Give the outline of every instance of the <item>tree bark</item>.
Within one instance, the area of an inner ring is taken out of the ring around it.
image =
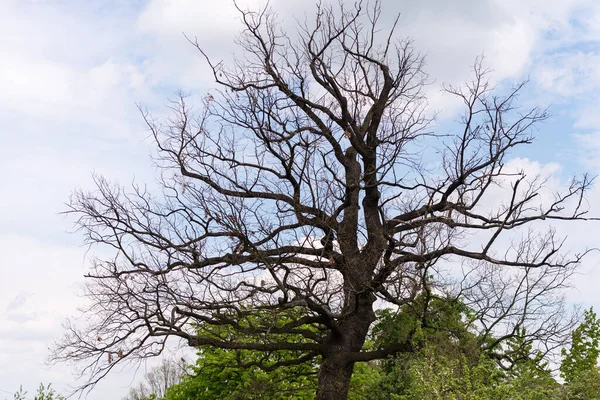
[[[349,389],[354,363],[348,362],[347,358],[339,355],[323,359],[319,374],[316,400],[347,400]]]
[[[365,293],[359,294],[348,294],[346,307],[356,309],[353,315],[340,323],[338,332],[331,332],[326,343],[326,349],[323,353],[323,359],[319,373],[316,400],[347,400],[352,373],[355,362],[351,355],[360,352],[366,339],[370,326],[375,319],[375,314],[373,310],[373,304],[375,297],[371,294]]]

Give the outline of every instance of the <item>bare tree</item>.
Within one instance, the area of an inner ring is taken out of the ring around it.
[[[144,381],[131,388],[128,394],[123,400],[147,400],[153,393],[157,400],[163,399],[168,388],[180,382],[182,378],[186,373],[187,365],[183,358],[180,363],[167,359],[163,359],[160,364],[150,369],[144,376]]]
[[[189,346],[211,345],[222,348],[264,352],[265,357],[251,362],[266,369],[314,360],[320,364],[317,399],[346,399],[354,364],[413,350],[411,340],[367,351],[363,347],[371,325],[375,320],[375,303],[390,306],[412,305],[416,297],[461,297],[476,311],[474,321],[499,340],[485,342],[503,363],[511,359],[501,353],[502,342],[526,329],[528,339],[552,349],[570,327],[570,321],[560,317],[562,302],[559,291],[585,254],[569,254],[549,222],[588,219],[584,196],[592,181],[585,176],[558,193],[550,193],[546,181],[504,167],[511,149],[531,143],[536,124],[548,118],[545,109],[524,110],[515,104],[523,83],[495,96],[481,62],[475,63],[473,80],[464,86],[444,88],[465,104],[459,132],[437,135],[428,116],[424,88],[428,80],[422,59],[408,41],[395,39],[394,26],[384,35],[380,27],[380,3],[334,8],[317,5],[315,22],[300,24],[297,34],[289,35],[281,29],[272,10],[240,11],[244,29],[237,42],[243,53],[230,67],[210,59],[195,40],[191,41],[206,58],[220,89],[208,95],[199,110],[193,113],[184,96],[171,104],[172,118],[159,123],[143,112],[157,145],[163,193],[153,195],[141,185],[126,189],[97,176],[97,191],[74,193],[69,206],[88,242],[113,248],[115,258],[96,260],[88,276],[89,322],[83,327],[72,324],[54,351],[55,360],[80,360],[91,387],[121,361],[141,359],[160,353],[168,337],[182,338]],[[431,324],[426,300],[420,310],[423,327]],[[490,195],[498,184],[506,189],[505,199]],[[270,357],[284,350],[292,357]]]

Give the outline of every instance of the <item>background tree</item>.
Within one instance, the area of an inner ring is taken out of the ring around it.
[[[355,400],[424,399],[475,399],[479,400],[504,399],[535,400],[561,399],[567,393],[553,377],[541,353],[522,343],[526,337],[525,332],[507,342],[506,352],[517,361],[507,370],[497,363],[492,354],[487,353],[476,330],[468,328],[470,310],[459,302],[435,301],[432,310],[438,323],[422,329],[412,339],[418,351],[397,354],[385,360],[359,364],[355,367],[350,386],[349,398]],[[253,366],[240,366],[265,355],[261,352],[246,351],[241,355],[239,351],[204,347],[198,352],[198,359],[182,382],[168,389],[165,400],[215,399],[242,400],[266,398],[273,399],[309,399],[314,397],[317,386],[318,365],[313,362],[265,371]],[[384,341],[395,342],[404,340],[410,328],[418,324],[418,315],[407,306],[398,311],[378,310],[378,323],[373,327],[366,348],[376,348]],[[579,386],[589,392],[592,388],[584,383]]]
[[[178,384],[169,388],[164,399],[169,400],[200,399],[212,400],[257,399],[267,398],[276,400],[293,399],[306,400],[314,398],[316,386],[316,366],[310,364],[296,365],[288,367],[282,367],[272,371],[265,371],[255,366],[241,367],[238,364],[239,353],[234,350],[225,350],[212,347],[204,347],[198,351],[198,359],[195,365],[191,367],[189,374]],[[247,354],[242,356],[258,359],[265,356],[259,352],[251,355]]]
[[[436,134],[428,116],[423,88],[427,80],[423,60],[408,42],[394,38],[395,23],[386,35],[380,27],[380,3],[335,9],[317,4],[314,23],[300,24],[295,35],[282,31],[272,10],[240,11],[244,29],[237,42],[244,53],[230,67],[207,58],[220,89],[207,96],[198,112],[193,113],[183,97],[172,103],[172,117],[160,123],[143,113],[158,148],[157,162],[162,168],[162,193],[153,195],[141,185],[126,189],[97,176],[95,192],[75,192],[69,206],[88,242],[112,248],[114,257],[96,260],[88,276],[89,326],[68,325],[66,337],[56,345],[54,360],[83,360],[89,388],[123,360],[136,360],[160,354],[168,337],[178,337],[191,346],[209,346],[238,351],[287,352],[288,356],[264,365],[259,358],[255,365],[267,369],[319,361],[317,399],[346,399],[355,364],[379,359],[414,349],[412,337],[433,322],[430,307],[434,299],[464,298],[488,337],[487,348],[502,363],[516,362],[502,353],[502,344],[526,328],[524,341],[549,352],[567,338],[571,322],[562,318],[561,297],[557,294],[584,255],[565,252],[563,240],[553,230],[542,227],[550,221],[587,219],[584,196],[591,182],[586,176],[555,194],[545,187],[545,179],[506,169],[505,162],[512,149],[531,143],[536,124],[548,117],[543,109],[524,110],[515,104],[523,85],[519,84],[500,95],[493,94],[481,63],[476,63],[473,80],[463,87],[446,87],[447,92],[465,103],[461,128],[450,134]],[[418,303],[419,321],[400,342],[382,342],[378,348],[364,349],[370,327],[376,321],[375,302],[402,307]],[[293,319],[259,318],[265,311],[282,316],[292,310]],[[506,188],[506,198],[499,198],[496,185]],[[289,335],[302,336],[302,341],[288,341]],[[214,330],[196,330],[199,323]]]
[[[563,348],[562,353],[563,358],[560,368],[561,376],[564,380],[568,399],[600,399],[600,370],[598,366],[598,360],[600,353],[600,319],[598,319],[596,314],[591,307],[584,315],[584,321],[572,332],[572,342],[569,350]]]
[[[63,395],[57,394],[55,390],[52,388],[51,384],[45,385],[42,382],[32,400],[67,400]],[[20,387],[19,391],[14,394],[13,399],[16,400],[27,400],[27,392]]]
[[[165,396],[165,400],[179,400],[196,398],[209,399],[254,399],[267,398],[276,400],[291,399],[307,399],[314,398],[318,365],[310,360],[300,364],[294,352],[280,351],[265,352],[241,349],[221,349],[205,345],[198,349],[198,360],[181,383],[170,388]],[[285,313],[276,313],[268,311],[252,315],[248,320],[240,323],[247,323],[249,327],[266,323],[267,319],[272,326],[284,325],[298,320],[293,309]],[[196,328],[199,335],[221,341],[226,341],[238,333],[227,326],[215,327],[210,324],[200,323]],[[241,340],[252,342],[265,342],[264,333],[246,334]],[[292,334],[286,335],[285,340],[292,343],[308,342],[302,334]],[[314,330],[311,325],[297,327],[300,329]]]
[[[167,359],[163,359],[160,364],[150,369],[144,376],[144,380],[137,385],[131,388],[127,396],[122,400],[146,400],[153,396],[152,398],[158,400],[165,398],[166,390],[179,382],[185,373],[187,366],[185,360],[180,360],[180,362],[176,362]]]

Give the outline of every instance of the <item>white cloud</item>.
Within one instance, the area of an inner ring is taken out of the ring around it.
[[[0,280],[0,318],[3,322],[0,326],[0,368],[3,372],[0,387],[6,390],[17,390],[20,383],[35,388],[40,381],[47,381],[47,375],[43,366],[47,353],[47,348],[61,331],[61,323],[66,312],[75,312],[78,299],[74,293],[74,282],[81,279],[83,271],[83,249],[75,247],[63,247],[17,235],[0,235],[0,252],[2,256],[1,263],[4,274],[10,274],[8,279]],[[55,384],[61,385],[66,383],[66,376]]]

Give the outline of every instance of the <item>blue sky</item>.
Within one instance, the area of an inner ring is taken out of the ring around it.
[[[0,170],[0,269],[0,389],[13,392],[22,384],[31,391],[40,382],[52,382],[60,390],[71,380],[71,366],[44,367],[48,346],[61,334],[60,324],[66,316],[75,314],[79,299],[76,294],[86,268],[86,251],[78,234],[69,234],[73,221],[59,215],[72,189],[90,187],[92,171],[121,182],[153,182],[155,174],[149,158],[152,148],[136,104],[141,104],[160,117],[168,98],[181,88],[197,99],[213,86],[205,63],[181,33],[195,38],[214,58],[227,60],[235,50],[232,41],[241,26],[230,1],[186,0],[111,1],[41,0],[0,0]],[[516,155],[513,163],[533,173],[540,171],[554,172],[558,184],[576,170],[600,174],[600,3],[592,0],[454,0],[405,1],[383,0],[386,17],[401,12],[399,35],[413,37],[416,49],[427,55],[427,68],[435,82],[428,89],[431,107],[440,110],[439,129],[450,129],[461,108],[438,90],[442,82],[459,83],[470,78],[471,66],[478,55],[485,54],[487,65],[494,70],[493,78],[500,86],[528,77],[532,80],[522,102],[549,106],[554,118],[541,125],[536,144]],[[589,256],[569,295],[570,301],[600,306],[597,288],[600,255]],[[101,383],[88,399],[121,398],[134,378],[133,371],[126,371]],[[271,5],[290,27],[313,3],[298,0],[271,0]],[[597,223],[564,228],[576,247],[595,246]],[[600,189],[590,192],[590,204],[600,215]],[[242,6],[258,7],[263,1],[239,1]]]

